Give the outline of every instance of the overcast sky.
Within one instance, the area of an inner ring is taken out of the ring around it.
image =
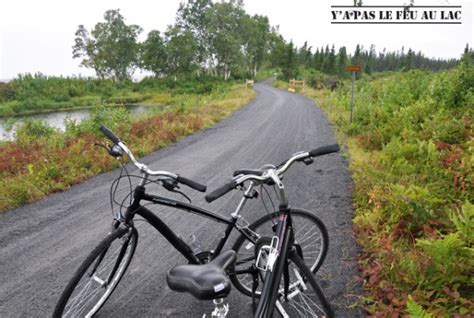
[[[55,0],[0,0],[0,79],[11,79],[21,73],[30,73],[41,72],[47,75],[93,75],[93,71],[78,67],[81,61],[72,59],[72,46],[74,42],[74,34],[79,24],[84,24],[89,31],[97,22],[102,21],[104,12],[109,9],[120,9],[128,24],[137,24],[144,29],[142,39],[152,29],[165,30],[168,25],[174,23],[177,9],[181,0],[85,0],[77,1]],[[281,34],[288,40],[292,40],[300,47],[306,40],[310,46],[319,47],[334,43],[338,47],[345,45],[351,53],[358,42],[368,48],[370,44],[375,44],[377,49],[398,50],[403,46],[424,52],[427,56],[444,58],[459,57],[467,42],[471,47],[473,43],[473,9],[472,0],[415,0],[416,5],[463,5],[462,25],[331,25],[330,4],[352,4],[352,0],[244,0],[246,11],[251,14],[268,15],[271,25],[279,25]],[[364,4],[402,5],[409,0],[365,0]]]

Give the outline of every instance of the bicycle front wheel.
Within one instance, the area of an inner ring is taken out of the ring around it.
[[[294,232],[295,244],[298,248],[301,257],[312,273],[316,273],[323,263],[327,253],[329,242],[327,229],[322,221],[311,212],[299,209],[292,209],[290,210]],[[248,269],[255,263],[255,255],[254,242],[250,242],[245,236],[241,235],[236,241],[232,249],[237,252],[237,259],[234,269],[235,274],[230,276],[233,285],[241,292],[249,296],[252,296],[252,291],[253,279],[252,274],[248,273]],[[256,233],[260,237],[271,239],[274,235],[273,228],[273,224],[276,224],[280,213],[276,212],[262,217],[250,225],[249,229]],[[260,294],[261,284],[256,291],[256,296]]]
[[[275,311],[279,313],[282,317],[324,317],[329,318],[333,317],[333,312],[321,289],[317,283],[313,274],[302,259],[294,252],[289,258],[288,271],[290,284],[286,296],[284,292],[283,275],[278,294]]]
[[[95,248],[81,265],[64,290],[54,310],[53,317],[91,317],[98,312],[110,296],[120,281],[128,267],[132,258],[137,244],[138,236],[136,229],[132,228],[119,228],[114,230]]]

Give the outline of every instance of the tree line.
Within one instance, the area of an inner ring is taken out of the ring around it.
[[[89,31],[83,24],[77,28],[73,50],[73,57],[81,60],[81,66],[93,69],[100,79],[109,78],[117,80],[130,79],[137,68],[152,72],[155,77],[171,76],[175,78],[181,77],[206,75],[226,79],[255,77],[258,71],[265,69],[279,69],[282,77],[286,79],[296,77],[300,68],[316,69],[324,73],[344,76],[347,64],[361,65],[366,73],[386,71],[408,70],[412,68],[439,70],[452,67],[456,63],[455,59],[446,60],[426,58],[420,51],[416,53],[410,49],[393,52],[384,51],[376,53],[373,44],[367,50],[358,44],[353,54],[349,54],[344,46],[336,50],[334,45],[318,48],[313,52],[312,48],[306,43],[300,48],[285,40],[279,33],[278,27],[271,26],[268,17],[261,15],[250,15],[244,11],[243,0],[232,0],[217,2],[210,0],[188,0],[180,4],[174,24],[168,26],[165,31],[151,30],[144,41],[137,40],[144,29],[137,25],[128,25],[119,10],[109,10],[104,13],[104,21],[98,23]]]
[[[330,49],[329,44],[325,47],[317,48],[314,54],[311,51],[306,42],[302,47],[294,51],[293,55],[296,60],[293,64],[299,64],[307,68],[311,68],[319,70],[324,73],[329,74],[343,76],[347,75],[346,68],[349,64],[361,66],[365,73],[370,74],[375,72],[394,71],[407,71],[413,69],[423,69],[437,71],[448,69],[453,67],[458,63],[458,59],[435,59],[426,57],[421,51],[416,52],[409,48],[407,52],[403,46],[400,51],[390,52],[385,49],[377,53],[374,45],[370,45],[369,49],[365,49],[362,45],[358,44],[353,54],[349,55],[345,46],[341,47],[336,51],[334,44]],[[468,46],[466,50],[471,50]]]

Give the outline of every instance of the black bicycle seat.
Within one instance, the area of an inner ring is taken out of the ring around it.
[[[209,300],[226,297],[229,293],[231,288],[231,284],[225,272],[226,268],[230,266],[236,259],[236,255],[235,251],[230,250],[223,253],[207,264],[201,265],[179,265],[172,268],[167,274],[167,282],[170,289],[180,292],[187,292],[191,294],[199,300]]]

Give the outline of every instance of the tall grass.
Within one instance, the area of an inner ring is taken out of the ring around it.
[[[31,74],[22,75],[8,83],[0,85],[0,116],[11,116],[20,114],[52,111],[62,109],[92,107],[100,105],[117,105],[143,103],[152,104],[167,102],[167,97],[186,94],[204,95],[227,90],[232,83],[226,83],[210,77],[191,78],[178,81],[168,78],[159,79],[155,78],[146,78],[137,83],[126,81],[117,82],[110,80],[101,80],[90,78],[76,78],[48,77],[41,74],[29,75]]]
[[[301,92],[315,99],[338,129],[339,139],[348,147],[355,186],[353,197],[356,208],[354,227],[363,251],[360,261],[361,269],[360,279],[367,291],[362,304],[369,313],[377,317],[400,317],[407,314],[417,317],[469,317],[474,311],[474,148],[474,66],[465,62],[453,70],[437,73],[414,71],[366,77],[357,81],[356,106],[353,122],[349,124],[350,82],[335,92],[305,88]]]

